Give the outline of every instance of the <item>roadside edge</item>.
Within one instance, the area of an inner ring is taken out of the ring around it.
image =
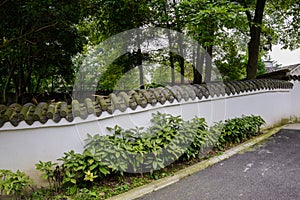
[[[177,182],[181,179],[191,175],[200,171],[219,162],[227,159],[239,153],[244,151],[257,144],[267,139],[281,130],[283,126],[279,126],[262,132],[264,133],[243,143],[223,152],[222,155],[213,157],[188,167],[177,172],[172,176],[167,177],[156,180],[151,183],[133,189],[129,191],[112,197],[107,200],[131,200],[136,199],[143,196],[147,194],[161,189]]]

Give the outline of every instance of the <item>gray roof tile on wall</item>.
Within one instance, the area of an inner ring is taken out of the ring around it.
[[[187,85],[180,85],[152,88],[148,90],[132,90],[128,92],[111,93],[107,96],[103,96],[95,95],[94,100],[87,98],[82,102],[75,100],[69,105],[65,102],[60,102],[46,103],[42,102],[37,105],[29,103],[22,105],[15,103],[8,106],[4,105],[0,105],[0,128],[6,123],[10,123],[14,126],[18,126],[21,121],[25,121],[28,125],[32,125],[36,120],[44,124],[49,120],[59,123],[64,117],[67,121],[72,122],[76,116],[82,119],[86,119],[89,115],[93,114],[98,117],[104,112],[111,114],[116,110],[123,112],[127,109],[135,110],[139,106],[145,109],[147,105],[155,106],[158,102],[163,105],[167,102],[173,103],[175,99],[179,102],[198,99],[199,100],[206,98],[218,96],[217,97],[226,95],[230,96],[238,94],[241,92],[249,92],[268,89],[268,90],[281,89],[290,89],[294,86],[291,82],[279,80],[274,80],[261,79],[257,80],[235,81],[231,82]],[[289,76],[288,80],[300,80],[299,76]]]

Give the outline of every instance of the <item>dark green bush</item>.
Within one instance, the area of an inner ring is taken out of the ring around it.
[[[177,160],[184,153],[186,149],[193,141],[194,136],[201,130],[205,130],[206,126],[204,119],[195,119],[191,122],[183,121],[180,116],[173,116],[166,114],[156,113],[158,114],[153,114],[153,119],[151,120],[153,124],[150,128],[145,131],[141,128],[137,128],[128,130],[124,130],[118,126],[108,129],[112,132],[112,136],[101,136],[97,135],[93,136],[88,136],[86,151],[94,152],[94,156],[98,158],[111,169],[114,171],[124,171],[137,172],[141,173],[145,171],[153,172],[153,170],[157,170]]]
[[[260,116],[256,116],[250,115],[252,116],[242,116],[241,118],[237,118],[226,120],[223,126],[220,134],[219,139],[216,145],[219,148],[223,148],[229,145],[239,143],[243,141],[244,140],[256,135],[259,131],[260,126],[264,124],[265,122]]]
[[[66,152],[64,158],[57,159],[63,162],[61,168],[61,172],[63,176],[62,181],[63,186],[67,188],[72,194],[76,192],[77,187],[87,187],[95,180],[101,180],[110,173],[109,169],[95,157],[88,152],[89,151],[84,151],[83,154],[76,153],[73,151],[71,151],[67,153]]]
[[[57,160],[62,161],[62,165],[60,166],[55,163],[48,162],[44,162],[40,161],[35,167],[43,173],[43,178],[47,179],[49,183],[50,189],[56,192],[60,192],[62,188],[66,190],[69,194],[74,194],[79,187],[89,187],[94,180],[99,181],[110,173],[109,169],[87,151],[84,151],[83,154],[76,153],[72,151],[64,153],[65,156]]]
[[[15,172],[10,171],[12,170],[0,170],[0,198],[2,194],[9,195],[11,195],[12,198],[15,197],[18,199],[20,199],[25,196],[24,195],[26,192],[26,190],[30,189],[33,183],[32,179],[23,172],[22,172],[18,170]]]
[[[196,117],[189,121],[185,121],[179,116],[174,116],[167,114],[155,113],[151,121],[152,125],[149,129],[139,128],[125,130],[118,126],[111,128],[107,128],[113,133],[110,135],[88,135],[84,152],[81,154],[71,151],[65,154],[63,158],[57,159],[63,163],[54,169],[54,164],[47,162],[37,164],[37,169],[43,172],[49,183],[58,188],[64,188],[70,194],[74,193],[80,188],[91,186],[93,181],[100,181],[109,174],[114,174],[126,172],[142,173],[147,172],[153,173],[153,171],[163,168],[174,161],[189,160],[206,154],[214,147],[218,149],[223,149],[228,146],[238,143],[257,134],[260,127],[265,121],[259,116],[244,116],[237,118],[226,120],[224,123],[220,122],[209,128],[203,118]]]
[[[186,160],[199,157],[199,155],[204,153],[213,147],[214,143],[218,140],[218,135],[213,132],[208,131],[207,129],[207,125],[204,119],[196,117],[191,120],[189,128],[192,129],[189,131],[193,131],[193,140],[191,144],[187,149],[181,159]]]

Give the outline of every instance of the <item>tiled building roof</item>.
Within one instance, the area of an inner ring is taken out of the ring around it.
[[[283,69],[289,69],[290,71],[291,72],[297,68],[298,67],[300,67],[300,66],[299,62],[298,64],[295,64],[283,67]]]
[[[296,64],[295,64],[282,67],[266,67],[267,74],[268,73],[270,73],[282,70],[286,70],[286,69],[290,71],[291,72],[298,67],[300,67],[300,63]]]

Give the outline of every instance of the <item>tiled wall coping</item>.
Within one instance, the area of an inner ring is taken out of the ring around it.
[[[112,93],[108,96],[97,96],[94,101],[88,98],[81,103],[74,99],[70,105],[65,102],[56,102],[49,104],[43,102],[36,105],[29,103],[24,105],[12,104],[10,106],[0,105],[0,130],[34,128],[38,128],[42,126],[52,126],[71,125],[75,123],[83,123],[109,117],[113,117],[113,115],[131,112],[138,112],[147,109],[151,109],[151,106],[160,106],[164,107],[172,104],[183,104],[198,101],[206,101],[214,99],[235,97],[241,95],[248,95],[265,92],[288,91],[293,88],[293,84],[287,81],[261,79],[259,80],[252,80],[214,83],[195,85],[179,85],[162,87],[146,90],[134,90],[127,92],[121,92],[117,94]]]

